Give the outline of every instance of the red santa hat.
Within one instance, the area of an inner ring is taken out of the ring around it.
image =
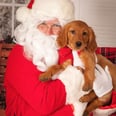
[[[42,19],[44,18],[45,20],[45,17],[54,18],[58,18],[58,19],[63,21],[68,22],[74,19],[74,6],[71,0],[31,0],[28,5],[27,7],[22,7],[17,10],[16,15],[16,19],[21,22],[23,23],[24,22],[28,19],[31,19],[35,17],[36,19],[39,18],[37,19]]]

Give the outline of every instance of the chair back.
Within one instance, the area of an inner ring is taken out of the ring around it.
[[[7,43],[1,42],[0,45],[0,108],[3,109],[5,108],[5,90],[3,85],[4,81],[4,76],[6,68],[7,62],[8,57],[10,52],[15,44],[11,43]]]

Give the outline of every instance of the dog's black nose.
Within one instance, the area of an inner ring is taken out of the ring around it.
[[[76,41],[76,46],[79,47],[83,44],[79,41],[77,43]]]

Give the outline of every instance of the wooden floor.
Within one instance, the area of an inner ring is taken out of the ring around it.
[[[5,116],[5,111],[4,110],[0,109],[0,116]]]

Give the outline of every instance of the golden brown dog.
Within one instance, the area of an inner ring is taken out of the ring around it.
[[[58,44],[61,48],[66,46],[73,50],[75,50],[79,52],[79,56],[84,65],[84,76],[85,82],[83,86],[83,90],[86,91],[92,89],[94,78],[95,80],[95,71],[94,73],[95,68],[96,60],[95,62],[95,57],[94,53],[97,47],[96,41],[95,40],[95,36],[93,30],[85,23],[81,21],[74,21],[70,23],[66,24],[59,35],[57,39],[57,42]],[[43,80],[49,80],[53,74],[59,71],[61,67],[62,70],[63,68],[63,66],[62,66],[56,65],[58,66],[53,66],[48,69],[49,71],[46,72],[40,76],[40,79]]]
[[[95,35],[91,27],[88,26],[85,22],[79,21],[74,21],[72,22],[71,22],[66,25],[65,25],[63,29],[59,35],[58,39],[57,37],[57,42],[60,47],[64,47],[66,46],[73,50],[76,50],[79,54],[79,56],[84,65],[84,76],[85,82],[83,86],[83,90],[86,91],[90,90],[91,89],[92,89],[94,78],[95,80],[95,65],[96,63],[95,54],[94,54],[97,47],[96,41],[95,39]]]
[[[86,91],[92,89],[93,83],[95,78],[95,74],[96,56],[98,61],[97,63],[101,65],[103,68],[107,65],[109,68],[110,73],[112,77],[113,83],[113,87],[115,91],[116,89],[116,73],[115,75],[116,70],[116,66],[107,59],[104,57],[100,55],[95,55],[95,51],[97,47],[97,44],[95,39],[95,35],[93,29],[86,24],[85,22],[78,20],[77,21],[73,21],[65,25],[62,30],[57,39],[57,42],[60,47],[66,47],[66,46],[73,50],[75,50],[79,52],[79,56],[84,65],[84,72],[83,70],[84,75],[84,79],[85,81],[83,86],[83,90]],[[111,99],[111,92],[108,93],[100,98],[98,98],[94,92],[95,91],[91,91],[90,93],[86,95],[81,97],[80,100],[82,102],[89,102],[89,103],[85,111],[84,116],[86,116],[93,110],[108,103]],[[40,80],[44,81],[46,80],[50,80],[54,74],[59,72],[60,71],[65,69],[70,63],[70,61],[66,61],[61,65],[56,65],[52,66],[44,73],[40,76]]]

